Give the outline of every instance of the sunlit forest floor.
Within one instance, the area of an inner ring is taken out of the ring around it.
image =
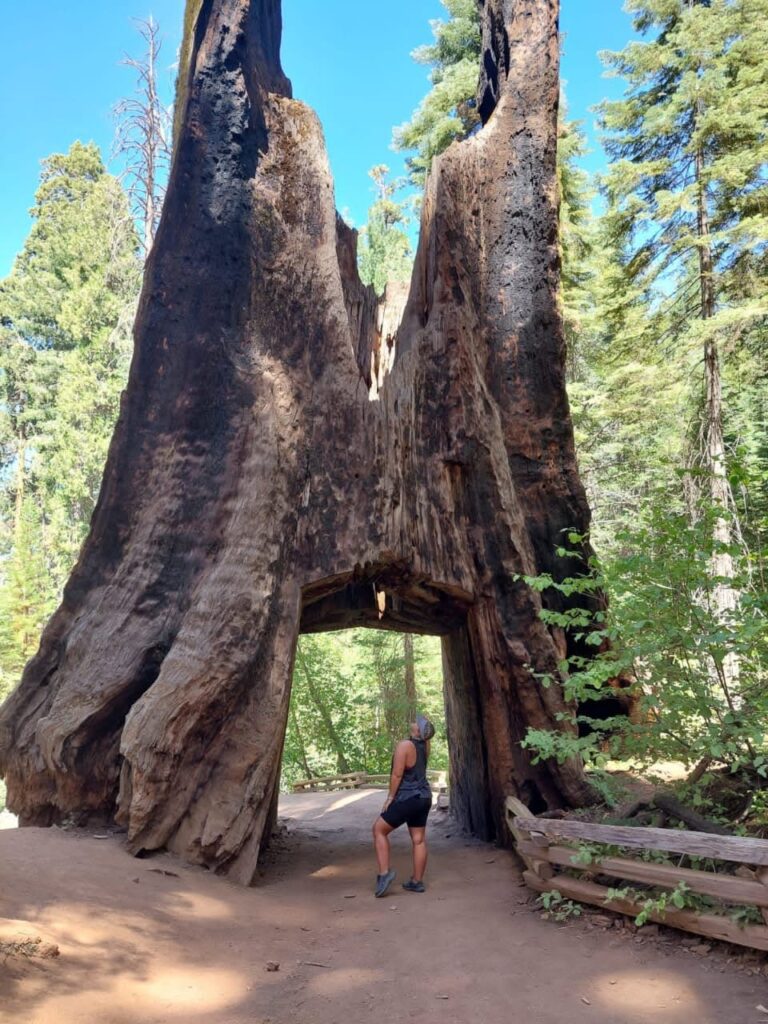
[[[508,1024],[511,1016],[540,1024],[587,1020],[601,1024],[675,1024],[687,1019],[702,1024],[741,1024],[756,1018],[766,984],[746,952],[730,960],[718,948],[699,956],[676,935],[646,938],[628,928],[600,928],[600,915],[586,915],[565,928],[542,920],[509,854],[458,835],[447,815],[435,811],[427,894],[405,895],[399,885],[410,869],[407,835],[396,835],[392,846],[398,879],[387,899],[373,899],[369,827],[382,799],[380,791],[283,796],[280,813],[286,828],[257,889],[242,889],[164,854],[137,862],[124,851],[119,836],[50,829],[8,830],[0,833],[4,885],[0,912],[8,918],[1,937],[38,937],[60,949],[58,958],[9,958],[0,963],[1,1019],[10,1024],[279,1024],[337,1024],[341,1019],[374,1024],[418,1020],[424,1024]]]

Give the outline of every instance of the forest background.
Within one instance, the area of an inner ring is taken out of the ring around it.
[[[756,795],[750,806],[759,826],[766,818],[768,663],[766,563],[768,539],[768,0],[628,0],[626,48],[601,57],[624,91],[595,110],[606,160],[599,175],[586,172],[583,127],[570,119],[563,96],[558,146],[563,312],[566,332],[568,384],[580,466],[593,511],[592,542],[600,558],[572,580],[528,579],[530,587],[609,592],[610,618],[574,611],[567,619],[546,615],[550,628],[582,631],[601,653],[593,660],[560,666],[575,709],[561,731],[529,735],[527,741],[539,756],[565,758],[578,749],[598,781],[609,757],[640,764],[674,760],[691,770],[699,804],[708,801],[706,780],[719,772],[745,775]],[[172,111],[162,102],[157,25],[144,21],[129,69],[137,89],[116,107],[115,176],[95,145],[79,143],[44,160],[28,238],[0,288],[0,699],[14,686],[58,600],[88,527],[131,355],[131,328],[145,259],[157,227],[172,146]],[[439,640],[361,630],[300,638],[284,758],[284,782],[339,771],[387,771],[392,746],[417,705],[439,725],[432,765],[447,767]],[[445,14],[431,25],[433,38],[412,55],[429,73],[429,90],[409,121],[394,130],[394,147],[406,156],[406,176],[395,179],[383,163],[371,169],[374,197],[358,245],[361,275],[381,293],[389,280],[408,280],[420,194],[432,158],[479,127],[473,101],[480,49],[475,0],[442,0]],[[633,716],[591,712],[619,674],[631,685]]]

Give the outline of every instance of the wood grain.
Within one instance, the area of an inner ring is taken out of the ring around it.
[[[573,848],[556,846],[547,848],[544,853],[540,847],[522,840],[517,845],[518,853],[547,860],[551,864],[594,874],[603,874],[630,881],[639,882],[664,888],[673,888],[680,882],[684,882],[692,890],[730,903],[768,907],[768,888],[760,883],[728,874],[702,871],[618,857],[597,857],[587,866],[573,860],[578,851]]]
[[[740,926],[724,917],[685,910],[669,909],[663,913],[651,912],[649,920],[713,939],[724,941],[761,950],[768,950],[768,927],[757,925]],[[533,872],[527,869],[523,876],[527,885],[538,892],[557,891],[564,897],[635,917],[641,911],[642,905],[631,900],[607,899],[608,889],[595,883],[556,874],[545,882]]]
[[[535,763],[521,743],[529,727],[573,730],[558,673],[565,640],[541,622],[542,599],[520,577],[545,572],[560,578],[581,570],[582,561],[556,555],[565,530],[588,533],[589,511],[577,468],[565,383],[564,335],[558,303],[559,269],[556,162],[560,59],[556,0],[487,0],[483,5],[482,129],[434,161],[423,198],[419,244],[409,289],[389,289],[381,300],[358,279],[355,232],[338,217],[321,125],[310,108],[294,99],[279,60],[280,0],[205,0],[187,40],[176,146],[163,215],[147,268],[135,329],[135,353],[91,528],[63,597],[17,690],[0,710],[0,771],[6,779],[9,805],[25,823],[116,819],[134,853],[164,848],[250,884],[274,816],[297,633],[361,625],[443,635],[454,808],[460,824],[484,838],[508,842],[503,799],[511,791],[536,808],[581,805],[594,797],[579,761]],[[572,652],[594,656],[595,648],[573,638]],[[554,608],[585,599],[544,595]]]
[[[555,820],[526,817],[515,817],[513,824],[518,831],[559,839],[572,839],[603,843],[607,845],[678,853],[692,856],[725,860],[746,864],[768,865],[768,841],[758,839],[665,829],[599,825],[587,822],[568,820]]]

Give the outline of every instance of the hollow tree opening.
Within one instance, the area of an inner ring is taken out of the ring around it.
[[[490,807],[486,749],[481,722],[482,714],[469,638],[468,617],[473,602],[472,595],[459,588],[420,577],[405,562],[381,559],[349,573],[315,582],[304,588],[300,624],[301,633],[306,634],[363,626],[375,630],[432,635],[441,638],[445,721],[450,768],[453,813],[462,827],[486,840],[495,838],[495,824]],[[299,651],[297,673],[307,672]],[[337,770],[346,771],[340,761]]]
[[[422,713],[434,723],[436,731],[432,741],[428,767],[448,778],[448,740],[445,724],[441,644],[438,636],[356,627],[303,634],[298,639],[281,773],[281,792],[290,792],[296,785],[319,784],[328,777],[364,775],[380,784],[389,777],[394,746],[409,734],[410,724]],[[340,785],[353,784],[340,779]]]
[[[534,764],[520,742],[528,728],[564,728],[562,688],[537,684],[537,673],[556,675],[566,642],[540,622],[540,599],[519,577],[568,571],[554,553],[564,528],[586,534],[590,516],[577,471],[564,380],[563,332],[557,302],[558,266],[555,164],[559,58],[556,0],[485,0],[479,95],[484,127],[436,159],[425,189],[418,253],[390,367],[373,402],[368,399],[370,369],[381,346],[382,310],[356,273],[354,234],[338,220],[320,126],[309,108],[293,99],[279,60],[280,0],[197,0],[189,6],[175,153],[165,208],[147,270],[135,331],[135,354],[91,529],[65,593],[19,686],[0,712],[0,770],[7,780],[9,805],[26,823],[88,813],[117,817],[134,852],[165,847],[249,884],[274,805],[295,649],[313,580],[370,581],[365,574],[396,571],[405,617],[417,614],[416,590],[435,599],[446,622],[464,606],[446,641],[461,742],[466,784],[459,811],[476,832],[502,834],[503,797],[510,792],[547,806],[582,802],[591,795],[579,762]],[[336,588],[320,596],[322,617],[343,614]]]

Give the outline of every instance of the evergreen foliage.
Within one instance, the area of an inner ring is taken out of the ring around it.
[[[566,618],[545,611],[548,625],[613,645],[593,660],[573,659],[561,666],[582,735],[532,733],[525,741],[543,757],[566,757],[578,750],[597,768],[613,755],[644,764],[661,759],[744,772],[760,787],[768,771],[768,632],[768,175],[768,0],[627,0],[639,39],[604,61],[627,84],[624,96],[598,109],[610,165],[598,183],[580,168],[585,138],[561,104],[558,153],[563,312],[568,354],[568,383],[580,464],[594,514],[592,540],[602,559],[571,580],[527,579],[534,589],[560,588],[578,594],[604,586],[610,597],[610,617],[574,609]],[[75,560],[92,512],[131,351],[130,327],[141,275],[140,244],[124,189],[106,170],[96,147],[77,143],[44,161],[29,237],[8,278],[0,283],[0,699],[17,680]],[[349,770],[388,772],[393,743],[406,733],[413,702],[409,689],[409,649],[401,636],[374,629],[302,637],[297,652],[282,781]],[[474,130],[480,36],[477,0],[443,0],[447,18],[432,23],[433,42],[413,53],[430,71],[430,90],[409,122],[395,131],[396,148],[409,151],[410,183],[422,186],[433,157]],[[383,164],[370,171],[378,191],[359,242],[360,277],[381,295],[388,280],[408,280],[411,264],[407,208]],[[438,725],[431,767],[448,767],[438,639],[416,637],[413,652],[418,707]],[[638,704],[636,716],[599,720],[584,703],[610,694],[617,674],[630,681]],[[179,83],[182,106],[192,30],[201,3],[189,0]],[[719,598],[725,586],[738,598],[724,608]],[[713,452],[713,426],[719,431],[720,454]],[[737,660],[736,686],[727,669]],[[604,203],[596,213],[595,187]]]
[[[50,569],[45,549],[43,529],[39,507],[32,498],[24,498],[19,502],[13,534],[13,548],[3,570],[4,584],[0,592],[0,701],[4,698],[21,672],[26,662],[35,653],[46,618],[51,613],[53,597],[50,581]]]
[[[600,106],[606,149],[613,161],[602,183],[607,206],[600,230],[610,262],[596,269],[606,299],[599,350],[614,366],[636,362],[657,369],[654,375],[663,393],[677,390],[685,420],[668,464],[672,469],[683,458],[716,477],[737,460],[752,482],[754,508],[765,514],[765,453],[755,431],[765,437],[768,367],[766,360],[768,191],[765,169],[768,152],[768,66],[766,62],[768,0],[715,0],[705,3],[682,0],[630,0],[636,29],[651,37],[603,57],[610,69],[627,80],[626,97]],[[722,373],[722,400],[717,415],[726,450],[716,458],[706,446],[713,419],[711,383]],[[752,383],[745,403],[741,388],[746,368]]]
[[[32,214],[35,223],[10,275],[0,283],[0,511],[3,520],[0,535],[0,604],[4,610],[0,656],[0,686],[7,688],[17,680],[21,667],[36,648],[40,629],[74,563],[94,507],[131,352],[130,328],[141,275],[137,235],[125,193],[117,179],[107,174],[97,147],[76,142],[66,154],[55,154],[45,160]]]
[[[763,0],[632,0],[627,6],[643,39],[604,59],[628,83],[624,97],[599,108],[610,165],[601,182],[606,210],[594,226],[585,275],[579,285],[582,312],[569,365],[569,387],[581,467],[594,513],[593,539],[603,562],[564,584],[575,592],[592,589],[595,572],[610,594],[610,622],[574,622],[569,627],[613,639],[613,652],[587,664],[564,664],[571,695],[579,701],[612,694],[608,683],[619,672],[633,679],[639,704],[637,723],[580,721],[582,735],[573,741],[598,764],[608,752],[642,762],[670,759],[764,776],[767,742],[763,727],[768,699],[765,452],[768,402],[766,352],[766,149],[768,65],[764,37],[768,4]],[[535,735],[528,742],[543,755],[565,756],[555,736]]]
[[[299,641],[283,759],[282,788],[287,788],[300,779],[353,771],[381,774],[389,772],[394,743],[407,736],[410,717],[405,684],[406,659],[403,635],[378,630],[358,629],[302,636]],[[442,693],[442,669],[439,637],[414,637],[414,663],[418,709],[433,721],[437,730],[431,746],[430,769],[447,769],[447,750]]]
[[[481,47],[479,8],[476,0],[440,0],[449,15],[448,19],[431,21],[434,42],[417,48],[412,54],[413,60],[430,68],[429,79],[432,87],[409,121],[394,130],[394,145],[397,150],[416,150],[415,154],[407,159],[410,178],[414,184],[422,186],[433,158],[443,152],[454,139],[466,137],[480,122],[475,103]]]
[[[358,263],[361,280],[368,285],[372,285],[378,296],[382,295],[388,281],[407,281],[410,277],[412,262],[411,244],[407,233],[408,217],[405,205],[394,198],[400,185],[388,181],[389,169],[384,165],[376,165],[369,173],[377,188],[378,197],[369,209],[367,225],[360,232],[358,248]]]

